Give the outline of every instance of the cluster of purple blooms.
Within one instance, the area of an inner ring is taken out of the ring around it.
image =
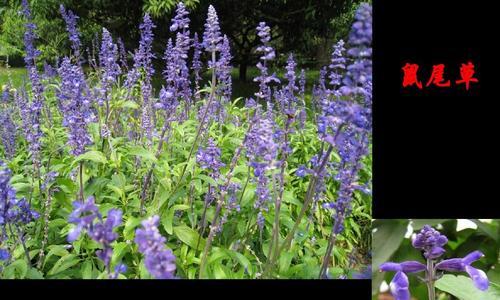
[[[85,153],[85,147],[93,143],[87,130],[87,125],[95,119],[94,115],[91,109],[92,101],[92,96],[90,90],[87,85],[83,71],[81,66],[72,64],[70,59],[65,56],[58,71],[61,78],[61,84],[57,96],[59,100],[60,108],[63,113],[63,126],[67,127],[69,131],[68,136],[68,143],[71,147],[70,153],[75,156]]]
[[[12,118],[14,111],[13,109],[8,107],[4,108],[0,107],[0,139],[3,150],[6,157],[9,160],[13,158],[16,152],[16,143],[17,127]],[[4,90],[4,96],[2,101],[7,102],[9,94],[8,87]]]
[[[188,56],[188,52],[191,46],[189,26],[190,21],[188,17],[188,12],[182,2],[177,5],[175,16],[170,27],[170,31],[176,33],[175,44],[174,46],[171,39],[168,40],[164,58],[166,62],[166,67],[163,73],[167,86],[164,90],[163,97],[160,98],[160,102],[157,106],[165,110],[167,114],[175,112],[179,100],[185,101],[187,108],[191,100],[191,92],[189,76],[189,69],[187,61]]]
[[[210,177],[216,181],[221,177],[220,169],[226,165],[221,162],[221,150],[214,143],[213,139],[209,138],[206,148],[200,147],[196,156],[197,161],[202,169],[206,169]],[[214,200],[216,196],[217,188],[216,186],[209,185],[208,191],[205,195],[205,204],[210,205]]]
[[[109,105],[111,94],[111,89],[113,85],[117,80],[119,75],[121,74],[121,70],[118,61],[118,47],[113,41],[111,35],[107,29],[103,28],[102,35],[102,40],[101,47],[99,55],[99,61],[102,72],[101,79],[101,85],[98,98],[97,99],[98,104],[101,106],[105,103]]]
[[[106,220],[104,221],[96,205],[95,205],[93,197],[89,197],[86,201],[73,201],[73,210],[68,218],[69,222],[76,225],[69,233],[67,238],[69,242],[73,242],[79,237],[82,232],[86,231],[89,236],[95,241],[101,244],[102,248],[96,252],[97,256],[103,261],[110,276],[114,275],[110,272],[110,267],[113,250],[111,244],[118,238],[118,234],[114,232],[115,228],[121,225],[122,219],[122,211],[118,209],[112,209],[108,211]],[[120,263],[114,271],[123,271],[123,267]]]
[[[260,59],[261,61],[257,63],[257,67],[260,71],[260,75],[253,80],[259,83],[259,91],[255,94],[258,99],[262,99],[267,101],[269,108],[271,104],[271,99],[272,95],[270,86],[271,82],[280,83],[279,79],[277,78],[275,74],[269,75],[267,63],[275,58],[275,53],[274,49],[270,45],[271,34],[270,33],[271,30],[269,26],[267,26],[265,22],[260,22],[257,28],[257,34],[261,41],[262,45],[258,46],[255,52],[261,53]]]
[[[268,210],[268,203],[271,197],[268,185],[269,185],[269,180],[267,171],[275,168],[276,159],[279,145],[275,141],[274,128],[274,124],[272,120],[263,116],[259,116],[257,112],[253,120],[254,126],[247,134],[246,154],[254,171],[253,173],[257,182],[256,195],[256,199],[254,203],[254,207],[259,210],[257,221],[258,225],[262,230],[264,223],[263,212]]]
[[[487,276],[484,271],[471,266],[472,263],[482,258],[485,255],[479,251],[474,251],[470,253],[463,258],[454,258],[437,261],[445,252],[444,246],[448,243],[447,237],[443,235],[429,225],[425,225],[417,235],[413,239],[412,244],[415,248],[422,251],[424,256],[427,260],[427,265],[421,263],[417,261],[407,261],[399,263],[391,262],[384,263],[379,267],[380,271],[389,272],[396,272],[390,284],[390,289],[393,296],[398,300],[410,300],[409,282],[407,274],[421,272],[425,271],[426,275],[425,281],[428,283],[436,281],[436,271],[465,272],[470,276],[476,288],[483,291],[487,289],[489,284]]]
[[[369,153],[369,138],[371,131],[371,101],[364,100],[361,104],[351,101],[340,99],[337,88],[341,91],[356,91],[371,83],[371,44],[372,40],[371,27],[372,20],[371,13],[371,6],[365,3],[358,8],[349,38],[349,45],[354,48],[347,50],[351,63],[346,66],[343,57],[344,43],[340,40],[334,47],[330,68],[332,72],[330,76],[330,83],[333,87],[333,92],[326,91],[325,95],[333,95],[335,101],[329,101],[323,98],[321,102],[321,114],[318,119],[318,132],[322,140],[335,147],[340,157],[340,161],[337,165],[338,169],[335,179],[340,182],[337,200],[323,206],[333,209],[335,218],[334,233],[340,233],[343,229],[343,221],[350,212],[353,192],[361,187],[357,182],[358,173],[362,166],[362,158]],[[348,69],[339,89],[340,80],[338,74],[342,69]],[[363,92],[363,99],[372,97]]]
[[[41,118],[43,106],[43,95],[44,89],[36,65],[36,61],[41,52],[35,48],[36,32],[36,26],[33,22],[31,12],[27,0],[22,0],[22,12],[27,21],[25,25],[24,43],[25,49],[25,56],[24,58],[28,72],[28,76],[31,82],[32,100],[30,101],[26,91],[16,92],[16,98],[18,101],[20,112],[23,122],[26,140],[28,141],[29,149],[32,154],[32,159],[35,165],[39,166],[40,162],[41,136],[42,138],[41,123]]]
[[[171,279],[175,278],[175,272],[176,268],[175,261],[175,257],[170,249],[165,246],[166,240],[161,234],[158,229],[159,217],[155,215],[141,222],[143,227],[136,230],[135,238],[135,242],[138,246],[138,249],[145,257],[144,263],[148,271],[157,279]]]
[[[60,12],[66,24],[66,28],[69,34],[69,39],[71,43],[71,47],[73,51],[73,56],[80,64],[80,49],[81,47],[80,34],[77,28],[77,21],[78,17],[70,10],[66,10],[64,6],[61,3],[60,8]]]
[[[4,162],[0,159],[0,260],[6,260],[10,258],[9,251],[3,247],[3,243],[7,238],[7,230],[11,231],[13,234],[12,227],[16,227],[18,233],[20,232],[19,228],[35,220],[39,217],[39,213],[33,210],[28,202],[25,198],[17,199],[16,196],[16,190],[11,186],[10,182],[12,174],[11,170],[6,166]],[[18,237],[20,239],[24,239],[21,233]]]

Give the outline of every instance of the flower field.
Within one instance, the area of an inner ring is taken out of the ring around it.
[[[259,91],[249,98],[233,98],[231,42],[220,25],[216,7],[209,6],[203,32],[191,32],[189,11],[181,2],[176,7],[175,16],[165,30],[169,35],[162,57],[153,51],[155,23],[148,14],[144,14],[140,29],[140,41],[136,49],[126,49],[121,40],[103,27],[95,49],[84,49],[80,43],[79,17],[61,4],[60,15],[66,26],[71,55],[59,58],[56,66],[41,61],[36,24],[28,1],[23,0],[19,17],[24,19],[24,58],[27,74],[20,84],[15,84],[7,67],[2,75],[0,108],[0,279],[283,279],[292,278],[350,279],[371,277],[371,192],[372,8],[365,2],[357,8],[347,41],[337,41],[331,52],[331,63],[321,69],[315,83],[306,83],[305,71],[299,68],[294,53],[287,53],[286,65],[278,65],[269,26],[264,21],[254,25],[260,43],[254,50],[259,57],[257,82]],[[153,76],[162,76],[162,88],[153,88]]]

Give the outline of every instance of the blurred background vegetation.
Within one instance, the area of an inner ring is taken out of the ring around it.
[[[383,220],[379,219],[372,222],[373,234],[372,240],[373,252],[373,273],[372,290],[373,300],[391,300],[395,299],[386,290],[395,272],[379,272],[379,265],[388,261],[399,262],[411,260],[416,260],[424,263],[425,259],[419,250],[415,249],[411,244],[411,235],[421,229],[426,224],[430,225],[448,237],[449,242],[445,246],[445,253],[443,259],[462,257],[475,250],[479,250],[486,255],[481,260],[474,262],[473,266],[486,272],[490,282],[490,287],[487,293],[482,292],[472,287],[472,282],[465,273],[446,273],[454,276],[446,278],[448,286],[453,287],[445,293],[441,293],[438,299],[489,300],[500,299],[500,220],[456,219],[441,219],[389,220]],[[409,276],[412,300],[428,300],[426,285],[419,280],[414,273]],[[426,276],[422,272],[420,276]],[[437,285],[438,288],[443,286]]]
[[[353,0],[223,0],[184,0],[185,5],[190,9],[191,33],[197,32],[202,35],[208,7],[212,3],[218,12],[222,32],[230,38],[233,57],[235,97],[252,95],[256,88],[252,80],[257,71],[254,67],[258,57],[253,52],[259,41],[255,33],[255,28],[260,21],[265,21],[272,29],[272,43],[276,50],[278,59],[271,68],[277,69],[285,65],[288,54],[293,51],[299,67],[307,70],[308,83],[318,78],[318,68],[328,64],[333,43],[342,38],[346,39],[352,22],[355,10],[361,1]],[[139,34],[139,25],[145,12],[150,14],[156,24],[154,46],[157,58],[155,62],[158,69],[164,69],[162,59],[167,39],[171,36],[169,28],[178,0],[42,0],[31,0],[31,4],[39,38],[36,45],[42,53],[40,61],[54,65],[58,59],[69,53],[69,42],[64,22],[59,13],[59,5],[63,4],[79,16],[78,27],[81,33],[83,48],[92,52],[94,39],[99,36],[103,26],[112,33],[113,37],[122,39],[131,59],[133,51],[138,46]],[[22,0],[1,0],[0,5],[0,69],[8,58],[11,67],[23,67],[23,23],[23,19],[19,14]],[[5,84],[6,73],[4,69],[0,70],[0,83]],[[14,77],[22,76],[22,71],[14,71]],[[17,84],[22,80],[14,78]]]

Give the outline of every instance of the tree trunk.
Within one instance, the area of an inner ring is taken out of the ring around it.
[[[245,82],[247,77],[246,78],[247,68],[247,61],[242,61],[239,65],[239,80]]]

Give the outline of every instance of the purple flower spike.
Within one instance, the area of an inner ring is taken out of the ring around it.
[[[157,279],[173,279],[176,268],[175,261],[175,257],[170,249],[166,248],[165,244],[166,240],[160,233],[157,227],[159,223],[159,217],[155,215],[147,219],[142,222],[142,228],[136,230],[136,234],[135,241],[138,246],[138,250],[145,255],[145,265],[149,272]]]
[[[417,249],[424,251],[424,255],[426,258],[435,259],[441,256],[445,251],[442,247],[449,241],[446,236],[440,234],[439,232],[428,225],[425,225],[412,241],[412,245]]]
[[[60,4],[60,12],[66,24],[66,28],[68,32],[71,45],[73,52],[73,54],[79,61],[81,44],[80,39],[80,34],[77,28],[77,21],[78,17],[70,10],[66,10],[64,5]]]
[[[390,284],[390,287],[391,293],[395,298],[397,300],[410,300],[409,283],[409,282],[408,278],[404,272],[400,271],[398,272],[397,272]]]
[[[475,268],[469,265],[478,260],[484,256],[483,252],[478,251],[474,251],[469,254],[463,258],[454,258],[442,261],[436,265],[436,269],[447,271],[458,272],[467,272],[473,281],[474,285],[480,290],[484,290],[488,289],[489,282],[487,276],[484,271]]]
[[[223,39],[221,35],[219,24],[217,13],[214,7],[211,4],[208,9],[207,19],[205,26],[205,31],[203,35],[203,44],[207,52],[215,52],[220,50],[220,44]]]

